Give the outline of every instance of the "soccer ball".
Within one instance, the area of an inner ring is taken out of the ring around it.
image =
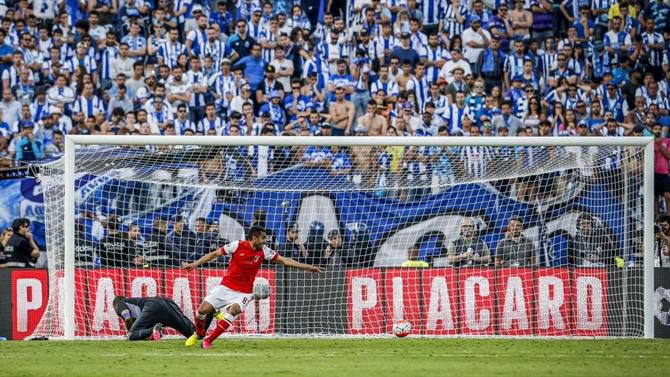
[[[262,279],[258,279],[254,281],[253,290],[253,295],[255,300],[260,300],[267,299],[270,295],[270,287],[266,280]]]
[[[402,319],[404,320],[399,320],[394,323],[393,328],[393,334],[398,337],[405,337],[410,334],[411,330],[411,324],[409,321]]]

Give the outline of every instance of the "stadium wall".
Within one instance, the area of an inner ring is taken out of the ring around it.
[[[403,269],[399,268],[333,269],[316,279],[303,271],[278,269],[261,269],[258,279],[264,279],[271,287],[270,298],[252,303],[230,331],[236,334],[275,334],[294,335],[307,334],[374,335],[389,334],[394,319],[402,317],[413,322],[413,335],[448,336],[474,335],[531,336],[630,336],[642,333],[642,269],[627,270],[549,268],[527,269]],[[164,296],[172,298],[191,319],[205,292],[218,284],[224,271],[215,269],[186,272],[176,269],[77,269],[76,276],[78,291],[76,295],[76,313],[86,313],[89,320],[77,322],[76,336],[124,335],[122,324],[113,312],[111,303],[115,295],[138,296]],[[0,335],[12,339],[28,338],[46,309],[48,297],[47,270],[0,269]],[[656,269],[657,337],[670,337],[668,310],[670,306],[670,290],[666,296],[664,287],[670,287],[670,269]],[[628,295],[625,306],[622,295]],[[630,320],[622,324],[622,317]]]

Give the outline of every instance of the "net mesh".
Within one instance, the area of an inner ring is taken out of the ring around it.
[[[220,258],[191,273],[179,269],[180,265],[245,235],[252,223],[268,228],[268,245],[286,257],[325,267],[326,272],[318,276],[265,263],[253,289],[270,293],[257,296],[229,331],[233,333],[284,335],[392,335],[394,323],[404,318],[412,324],[412,335],[478,335],[643,337],[642,208],[643,147],[617,146],[579,147],[391,146],[387,147],[243,146],[183,146],[78,146],[76,150],[75,293],[76,337],[117,337],[126,333],[111,304],[115,295],[171,297],[191,319],[198,304],[225,274],[228,258]],[[50,278],[49,308],[33,336],[63,337],[64,198],[63,160],[44,166],[39,177],[44,189]]]

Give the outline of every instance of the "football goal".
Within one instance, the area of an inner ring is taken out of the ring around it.
[[[409,321],[413,336],[653,337],[654,201],[654,142],[652,138],[552,137],[344,137],[68,136],[63,159],[42,167],[39,177],[44,192],[49,274],[49,305],[34,335],[68,339],[121,338],[126,332],[112,305],[115,296],[161,296],[173,299],[190,319],[206,293],[219,284],[229,262],[225,256],[191,272],[179,267],[231,241],[243,240],[253,224],[267,228],[268,245],[284,256],[324,267],[325,272],[317,276],[265,262],[256,279],[256,297],[229,330],[233,335],[300,336],[382,336],[393,334],[394,322]]]

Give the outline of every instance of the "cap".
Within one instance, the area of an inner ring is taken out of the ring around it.
[[[45,119],[51,117],[51,114],[49,112],[45,111],[44,111],[41,116],[41,119]]]
[[[461,49],[457,48],[453,47],[455,48],[451,48],[450,51],[451,52],[456,52],[461,53]]]
[[[275,67],[272,65],[268,64],[265,69],[265,72],[271,73],[275,73],[276,71]]]
[[[481,18],[478,15],[474,14],[470,17],[470,20],[469,18],[470,23],[479,22],[481,22]]]
[[[50,106],[49,109],[49,113],[54,114],[62,114],[62,112],[60,108],[56,106]]]
[[[228,58],[224,58],[223,60],[222,58],[221,64],[231,64],[231,60]]]
[[[180,222],[184,221],[184,217],[181,215],[174,215],[172,221],[175,222]]]
[[[25,121],[25,122],[20,123],[21,129],[30,128],[34,128],[34,123],[31,121]]]
[[[410,38],[410,33],[406,32],[402,32],[404,33],[401,33],[401,37],[402,39],[409,38]]]
[[[298,231],[299,229],[299,224],[297,223],[293,223],[288,227],[288,231]]]
[[[334,236],[340,236],[340,231],[337,229],[332,229],[328,234],[328,238],[332,238]]]
[[[521,75],[517,75],[513,77],[512,81],[514,81],[523,82],[524,80],[523,76]]]
[[[193,5],[193,6],[191,10],[191,13],[194,13],[198,11],[202,12],[203,10],[202,6],[198,4],[197,4]]]
[[[281,93],[277,90],[273,90],[272,92],[271,90],[270,97],[273,98],[281,98]]]
[[[576,125],[579,127],[588,127],[588,125],[586,121],[581,121]]]
[[[336,89],[343,89],[345,88],[345,84],[341,82],[338,82],[336,85]]]
[[[262,13],[262,9],[259,7],[254,7],[252,11],[252,13]]]
[[[322,122],[321,125],[322,130],[324,128],[329,129],[331,128],[331,124],[328,122]]]
[[[368,36],[370,35],[368,30],[366,29],[362,29],[359,33],[360,36]]]

